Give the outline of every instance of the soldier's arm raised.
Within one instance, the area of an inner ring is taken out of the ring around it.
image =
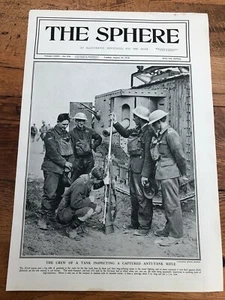
[[[117,131],[120,135],[126,138],[127,138],[132,134],[133,130],[131,129],[127,129],[122,126],[119,122],[115,122],[117,123],[113,124],[113,126]]]

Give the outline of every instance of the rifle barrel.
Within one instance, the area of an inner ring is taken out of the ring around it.
[[[109,178],[109,182],[105,187],[105,201],[104,214],[104,218],[105,234],[109,234],[114,232],[113,222],[111,210],[112,205],[111,201],[112,193],[112,182],[111,178],[112,166],[111,155],[112,141],[113,123],[111,119],[110,129],[109,142],[109,147],[107,161],[107,175]]]
[[[86,108],[92,113],[95,115],[97,115],[97,113],[87,105],[81,102],[80,104],[84,106]]]

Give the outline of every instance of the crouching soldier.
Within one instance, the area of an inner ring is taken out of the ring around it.
[[[150,155],[150,142],[153,133],[148,124],[150,111],[145,107],[141,106],[137,106],[133,111],[133,119],[136,125],[136,128],[125,129],[121,124],[117,122],[115,116],[112,115],[114,127],[120,135],[128,139],[128,152],[130,157],[129,168],[130,198],[131,196],[131,223],[126,229],[135,229],[134,234],[140,236],[147,235],[151,227],[153,211],[152,199],[147,199],[143,192],[143,187],[148,181],[153,172],[153,162]]]
[[[92,151],[96,151],[96,148],[101,144],[102,140],[101,136],[97,133],[91,128],[86,127],[85,125],[87,118],[85,114],[80,112],[76,114],[74,118],[75,122],[75,128],[69,132],[71,137],[74,153],[73,170],[72,181],[74,181],[82,174],[88,174],[94,166],[94,159]]]
[[[57,226],[57,222],[55,212],[62,198],[62,196],[65,190],[64,175],[68,173],[72,167],[72,163],[68,161],[73,158],[73,150],[70,141],[70,137],[66,129],[70,121],[69,114],[63,113],[58,116],[56,126],[48,131],[45,136],[44,140],[46,151],[43,163],[41,168],[44,174],[44,180],[43,193],[41,207],[41,217],[38,223],[40,229],[46,230],[48,229],[47,225],[50,224],[53,226]]]
[[[102,168],[98,167],[94,167],[89,174],[84,174],[74,181],[70,187],[65,193],[58,207],[57,216],[60,223],[68,225],[66,231],[70,238],[77,238],[77,234],[83,231],[79,230],[83,227],[84,222],[95,214],[99,214],[102,210],[100,206],[93,202],[93,195],[91,195],[92,189],[97,189],[104,186],[103,175],[104,177],[104,172]]]

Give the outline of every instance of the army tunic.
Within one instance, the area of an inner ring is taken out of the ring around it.
[[[149,178],[153,175],[154,168],[154,164],[151,158],[150,153],[150,142],[153,134],[152,130],[147,123],[141,128],[136,128],[126,129],[118,122],[113,125],[120,135],[126,138],[132,137],[139,136],[141,140],[141,155],[134,155],[130,154],[129,169],[129,173],[131,205],[131,225],[135,228],[146,229],[150,229],[152,221],[153,209],[152,200],[147,199],[144,195],[142,186],[141,181],[141,176]]]
[[[159,181],[161,185],[162,199],[164,205],[166,220],[166,224],[164,230],[165,235],[171,236],[175,238],[179,238],[183,237],[183,224],[181,207],[179,197],[179,176],[186,176],[186,160],[180,138],[177,132],[172,128],[168,126],[161,132],[158,138],[159,142],[159,158],[156,164],[156,169],[155,178]],[[151,149],[154,140],[153,136],[151,143]]]
[[[186,175],[186,159],[184,154],[182,145],[178,134],[172,127],[168,127],[161,133],[161,137],[159,145],[159,150],[160,158],[157,164],[156,172],[155,177],[157,180],[161,180],[171,178],[176,178],[182,175]]]
[[[78,218],[81,220],[91,216],[94,212],[97,206],[97,204],[91,201],[89,197],[91,192],[92,186],[95,189],[101,188],[104,184],[104,182],[100,181],[93,184],[91,182],[88,174],[83,174],[76,180],[72,184],[69,188],[65,193],[59,205],[57,213],[58,218],[61,223],[65,224],[69,224],[74,221]]]
[[[102,137],[91,128],[84,127],[83,129],[78,129],[80,128],[76,127],[74,129],[69,132],[71,139],[73,147],[74,155],[73,168],[73,172],[72,181],[74,181],[82,174],[88,174],[94,166],[94,158],[92,153],[92,149],[95,151],[97,147],[101,144],[102,140]],[[87,144],[86,145],[86,149],[90,149],[86,153],[82,155],[78,152],[77,148],[77,144],[80,140]]]

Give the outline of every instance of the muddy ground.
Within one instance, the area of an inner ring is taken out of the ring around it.
[[[114,223],[114,233],[107,235],[104,233],[104,229],[100,221],[102,218],[102,213],[95,216],[86,223],[86,229],[89,231],[81,236],[79,241],[73,240],[66,236],[65,227],[58,230],[51,228],[47,231],[40,230],[37,225],[40,208],[43,183],[42,173],[40,167],[44,155],[41,153],[42,149],[42,141],[31,143],[29,170],[25,220],[24,225],[23,252],[23,256],[39,256],[60,257],[64,256],[73,257],[86,257],[90,256],[99,257],[128,257],[164,258],[168,257],[193,258],[198,258],[198,248],[197,237],[196,220],[195,199],[190,200],[182,203],[184,226],[184,234],[183,243],[169,247],[162,247],[157,244],[157,238],[152,232],[163,227],[165,220],[163,208],[159,206],[154,206],[154,212],[152,228],[148,236],[142,237],[134,236],[132,231],[128,232],[124,230],[124,226],[129,224],[130,220],[130,203],[129,196],[121,193],[117,192],[118,203],[116,219]],[[103,207],[102,197],[103,193],[103,188],[96,193],[96,201]]]

